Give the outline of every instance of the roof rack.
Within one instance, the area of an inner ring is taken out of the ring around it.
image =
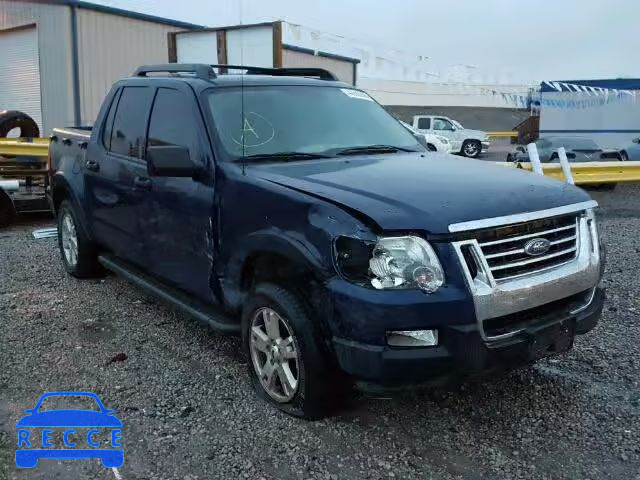
[[[293,76],[316,77],[322,80],[333,81],[338,81],[338,78],[334,74],[327,70],[320,68],[295,67],[275,68],[250,66],[218,64],[214,64],[210,67],[218,68],[223,70],[232,69],[246,70],[246,74],[250,75],[255,74],[260,75],[283,76]]]
[[[133,76],[145,77],[149,73],[193,73],[197,78],[206,79],[216,78],[216,73],[210,65],[202,64],[193,64],[171,63],[169,64],[165,64],[143,65],[136,69]]]
[[[334,74],[327,70],[319,68],[308,68],[304,67],[286,68],[274,68],[250,66],[238,65],[214,64],[215,65],[199,64],[168,63],[170,64],[165,64],[143,65],[136,69],[133,76],[144,77],[149,73],[190,73],[195,75],[195,77],[206,80],[215,79],[217,76],[214,70],[216,68],[223,72],[230,70],[245,70],[247,75],[295,76],[312,77],[330,81],[338,81],[338,79]]]

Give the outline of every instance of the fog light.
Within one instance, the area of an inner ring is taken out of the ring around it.
[[[438,345],[438,330],[432,330],[397,331],[387,332],[387,342],[389,346],[404,347],[421,347],[434,346]]]

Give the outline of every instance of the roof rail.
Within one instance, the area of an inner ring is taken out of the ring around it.
[[[283,76],[293,76],[316,77],[322,80],[334,81],[338,81],[338,79],[334,74],[327,70],[319,68],[296,67],[294,68],[274,68],[238,65],[214,64],[210,67],[222,69],[220,70],[224,71],[228,69],[235,69],[246,70],[246,73],[250,75],[255,74],[260,75]]]
[[[198,78],[207,80],[216,78],[216,74],[212,67],[212,66],[204,64],[192,64],[171,63],[167,64],[143,65],[136,69],[133,76],[145,77],[149,73],[193,73]]]

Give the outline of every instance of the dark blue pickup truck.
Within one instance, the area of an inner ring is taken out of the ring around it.
[[[217,74],[213,66],[169,64],[140,67],[132,77],[117,82],[108,93],[93,129],[54,129],[51,148],[51,200],[58,218],[59,242],[65,269],[78,278],[93,276],[106,267],[223,333],[241,334],[255,390],[286,412],[309,418],[325,415],[348,388],[396,388],[512,368],[571,348],[574,336],[592,330],[601,313],[605,294],[599,284],[603,265],[594,211],[597,204],[578,188],[517,169],[425,151],[415,138],[367,94],[337,80],[328,72],[317,69],[268,69],[242,66],[241,74]]]

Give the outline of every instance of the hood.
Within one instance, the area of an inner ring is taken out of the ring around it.
[[[464,133],[465,136],[469,138],[474,138],[483,141],[487,138],[487,133],[484,131],[469,129],[464,128],[466,129],[459,130],[457,131]]]
[[[433,233],[448,233],[448,226],[454,223],[547,209],[590,200],[589,196],[581,190],[565,183],[511,167],[496,165],[490,162],[460,158],[452,155],[435,153],[424,155],[417,153],[372,155],[335,159],[256,165],[251,168],[253,174],[274,183],[301,191],[360,212],[370,218],[383,230],[421,230]]]

